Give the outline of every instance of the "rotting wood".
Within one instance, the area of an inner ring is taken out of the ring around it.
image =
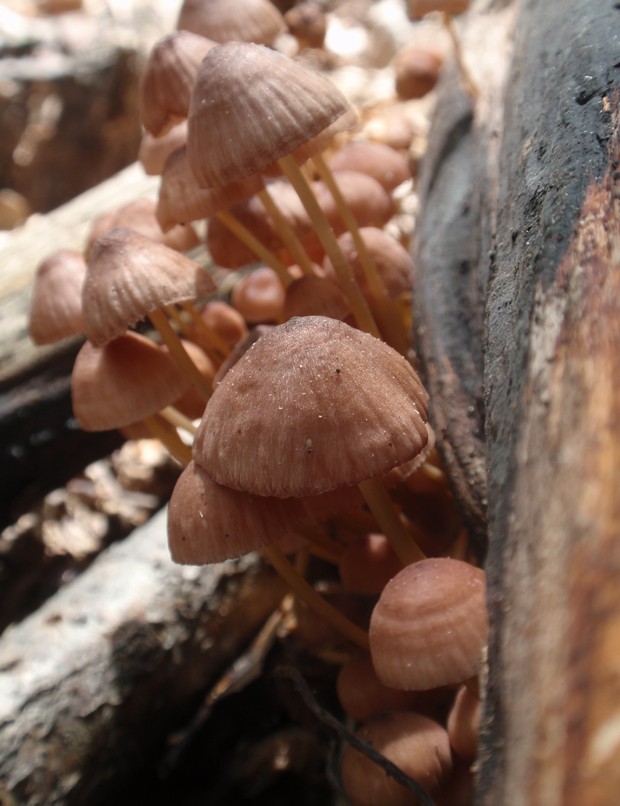
[[[251,554],[239,561],[198,568],[172,565],[165,540],[165,512],[161,513],[123,542],[107,550],[86,572],[59,592],[29,618],[5,633],[0,642],[0,793],[30,806],[109,803],[154,751],[161,750],[167,734],[194,711],[201,694],[239,652],[284,594],[281,583]]]
[[[470,125],[464,113],[460,130],[436,124],[429,137],[448,158],[426,184],[420,206],[426,206],[418,241],[421,258],[435,257],[435,277],[426,277],[422,260],[418,280],[421,353],[432,393],[440,388],[467,392],[434,402],[456,491],[482,537],[485,523],[470,504],[488,497],[488,581],[491,628],[485,708],[478,766],[477,802],[486,806],[607,806],[618,802],[620,768],[617,763],[620,698],[619,620],[620,522],[620,229],[618,180],[620,83],[619,7],[606,1],[478,2],[464,32],[464,46],[475,70],[477,26],[497,14],[516,13],[514,50],[498,68],[508,71],[504,94],[497,97],[502,128]],[[447,204],[450,240],[442,255],[432,225],[442,228],[442,199]],[[484,472],[467,475],[468,450]],[[482,82],[479,103],[485,104],[493,86]],[[451,361],[460,339],[466,357]],[[449,88],[439,106],[448,104]],[[449,299],[456,291],[458,308]]]

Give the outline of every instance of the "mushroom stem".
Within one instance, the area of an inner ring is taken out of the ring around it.
[[[304,601],[306,605],[318,614],[350,641],[365,649],[369,649],[369,642],[367,632],[352,622],[339,611],[327,602],[295,568],[276,545],[272,544],[261,550],[277,572],[290,587],[294,594]]]
[[[425,556],[410,535],[401,520],[383,482],[378,476],[361,482],[358,485],[371,512],[403,564],[408,565],[423,560]]]
[[[230,346],[215,330],[207,325],[200,315],[200,313],[191,302],[183,302],[181,305],[182,309],[189,315],[196,330],[204,335],[211,347],[209,351],[209,356],[218,366],[227,357],[230,352]]]
[[[341,216],[354,241],[372,300],[375,304],[375,314],[386,341],[404,356],[409,348],[409,340],[407,332],[396,303],[389,298],[383,280],[360,232],[358,224],[337,183],[331,170],[320,153],[313,155],[312,160],[322,180],[329,190],[335,201]]]
[[[313,275],[314,271],[309,257],[297,235],[266,188],[257,194],[263,203],[267,212],[272,220],[283,243],[296,263],[300,268],[304,274]]]
[[[173,406],[167,406],[159,412],[160,416],[177,428],[181,428],[189,434],[194,436],[197,430],[197,426],[187,417]]]
[[[202,376],[184,347],[181,341],[163,312],[155,309],[148,314],[149,319],[160,335],[167,348],[181,370],[206,400],[210,399],[212,392],[210,385]]]
[[[166,422],[162,422],[158,415],[154,415],[144,419],[143,422],[154,438],[160,441],[173,458],[177,460],[181,465],[185,466],[191,461],[192,455],[191,448],[181,440],[175,430],[168,429]]]
[[[360,289],[338,243],[335,235],[318,202],[311,187],[294,159],[289,156],[284,156],[277,162],[293,186],[309,216],[319,238],[326,252],[330,259],[342,288],[345,293],[358,326],[363,330],[379,338],[380,333],[367,301]]]
[[[456,62],[464,84],[466,91],[474,101],[479,97],[479,91],[464,61],[463,54],[460,42],[454,26],[453,18],[449,13],[444,11],[442,15],[443,24],[449,35],[452,43]]]
[[[241,241],[261,260],[276,272],[285,288],[290,284],[292,278],[287,269],[286,265],[269,249],[256,238],[230,211],[223,210],[216,213],[216,217]]]

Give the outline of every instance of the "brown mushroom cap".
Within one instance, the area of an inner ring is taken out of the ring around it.
[[[168,512],[168,531],[170,552],[174,561],[183,564],[208,564],[240,556],[268,545],[286,534],[299,522],[305,518],[302,503],[296,499],[285,500],[251,495],[230,489],[217,484],[195,462],[190,462],[177,481],[170,502]]]
[[[422,715],[406,712],[395,711],[369,720],[357,733],[358,738],[370,743],[378,751],[432,794],[438,790],[451,771],[452,763],[447,733],[441,725]],[[345,790],[355,806],[416,806],[420,802],[414,794],[390,777],[376,764],[349,745],[344,752],[342,762],[342,779]]]
[[[86,262],[80,253],[70,250],[60,250],[44,259],[37,267],[30,309],[29,322],[29,334],[35,345],[50,344],[83,332],[82,303],[82,286],[86,271]]]
[[[330,279],[315,275],[304,275],[291,283],[286,290],[286,296],[283,310],[285,320],[296,316],[319,315],[341,320],[344,320],[351,315],[351,310],[344,293],[338,285]]]
[[[135,333],[127,333],[99,348],[88,341],[83,345],[75,360],[71,381],[73,410],[76,418],[84,430],[95,431],[117,428],[129,425],[154,414],[180,397],[188,390],[189,384],[166,349]]]
[[[343,145],[329,160],[329,165],[332,171],[355,171],[368,174],[378,181],[389,193],[412,176],[408,161],[404,155],[395,149],[383,143],[363,140],[353,140]]]
[[[407,291],[411,291],[413,272],[413,262],[408,252],[397,240],[384,230],[377,227],[360,227],[360,233],[365,245],[372,258],[383,281],[384,286],[390,298],[395,299]],[[367,282],[358,250],[351,232],[344,232],[338,239],[341,249],[353,271],[356,279],[365,294],[369,294]],[[322,264],[327,277],[334,277],[335,273],[330,261],[327,256]]]
[[[267,170],[279,159],[306,145],[339,120],[349,129],[352,124],[350,107],[344,96],[328,79],[285,56],[262,46],[249,43],[228,42],[211,50],[202,63],[195,80],[188,121],[188,157],[199,184],[209,187],[221,186]]]
[[[270,45],[286,27],[283,17],[273,4],[267,0],[237,0],[233,3],[228,0],[183,0],[176,27],[202,35],[220,43],[224,43],[233,40]]]
[[[234,287],[231,296],[231,304],[241,313],[248,324],[252,324],[276,322],[281,320],[285,296],[285,290],[279,277],[274,270],[266,266],[261,266],[241,277]]]
[[[82,293],[83,311],[86,336],[96,345],[101,345],[120,335],[152,311],[174,303],[196,299],[215,290],[215,285],[209,274],[201,267],[180,253],[132,230],[117,228],[95,240],[90,256]]]
[[[194,442],[194,459],[219,483],[258,494],[282,497],[313,495],[379,475],[412,458],[423,449],[427,441],[426,416],[427,396],[416,373],[404,358],[381,340],[328,317],[300,317],[276,327],[263,335],[224,377],[209,402]]]
[[[163,134],[173,125],[187,118],[192,88],[196,73],[201,62],[208,52],[216,43],[209,39],[186,30],[176,31],[161,38],[150,51],[140,82],[140,117],[146,131],[156,136]]]
[[[370,628],[371,652],[378,676],[386,685],[405,690],[424,690],[462,682],[476,675],[479,668],[481,651],[487,638],[488,620],[484,571],[464,562],[448,558],[430,558],[406,567],[386,585],[373,611]]]

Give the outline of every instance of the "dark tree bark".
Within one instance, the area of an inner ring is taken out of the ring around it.
[[[620,81],[620,7],[610,1],[525,1],[478,5],[465,32],[465,50],[470,56],[487,21],[503,19],[515,39],[498,63],[498,80],[488,81],[473,68],[481,90],[469,116],[455,113],[447,134],[445,120],[434,127],[439,141],[424,172],[424,218],[418,235],[420,348],[454,486],[478,537],[488,534],[487,562],[491,632],[484,724],[479,765],[478,802],[485,804],[615,804],[620,787],[619,745],[620,657],[615,649],[620,622],[620,239],[618,178]],[[499,127],[491,123],[495,103],[502,113]],[[440,110],[450,104],[451,90],[445,89]]]

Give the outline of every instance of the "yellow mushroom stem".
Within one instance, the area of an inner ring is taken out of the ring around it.
[[[210,398],[212,393],[210,385],[201,374],[184,347],[179,337],[170,324],[165,314],[158,309],[148,313],[148,317],[172,356],[181,371],[207,402]]]
[[[286,265],[269,249],[254,236],[233,214],[228,211],[218,211],[216,216],[230,231],[262,261],[276,272],[285,289],[292,282],[292,278],[287,269]]]
[[[310,275],[314,274],[312,263],[303,245],[297,235],[269,192],[267,187],[257,194],[261,200],[277,231],[284,245],[297,265],[298,265],[304,274]]]
[[[391,543],[392,547],[404,565],[408,565],[417,562],[426,558],[416,543],[411,537],[403,522],[381,478],[376,477],[360,482],[358,485],[371,512],[375,518],[381,530]]]
[[[479,94],[478,88],[472,77],[470,72],[465,63],[461,46],[454,24],[452,16],[447,12],[442,12],[442,18],[443,24],[449,35],[452,43],[456,62],[464,84],[466,91],[474,101],[478,98]]]
[[[278,161],[279,166],[294,188],[309,216],[323,247],[333,266],[341,286],[346,296],[355,319],[360,329],[380,338],[380,332],[367,301],[355,279],[353,273],[342,252],[332,228],[319,205],[311,186],[294,159],[288,155]]]
[[[362,648],[368,650],[369,642],[367,632],[351,621],[322,597],[314,588],[294,567],[279,548],[274,543],[262,549],[263,553],[277,572],[289,586],[292,592],[302,600],[306,605],[323,618],[346,638]]]
[[[320,177],[329,190],[336,204],[342,218],[353,239],[365,277],[370,296],[375,305],[374,310],[382,333],[387,343],[403,355],[407,353],[409,346],[409,337],[397,304],[389,297],[382,278],[361,234],[357,222],[338,185],[331,170],[319,152],[312,159]]]
[[[174,429],[171,429],[166,421],[162,421],[158,415],[154,415],[146,418],[142,421],[154,438],[158,439],[174,459],[176,459],[181,465],[185,466],[191,461],[192,455],[191,447],[185,444]]]
[[[167,406],[159,412],[159,415],[166,420],[176,428],[180,428],[193,437],[197,430],[197,426],[187,417],[173,406]]]
[[[208,354],[214,363],[219,366],[222,362],[229,354],[231,350],[230,346],[219,334],[215,329],[207,325],[201,316],[199,310],[190,302],[183,302],[180,307],[187,313],[191,320],[194,327],[198,333],[203,335],[209,345]]]

